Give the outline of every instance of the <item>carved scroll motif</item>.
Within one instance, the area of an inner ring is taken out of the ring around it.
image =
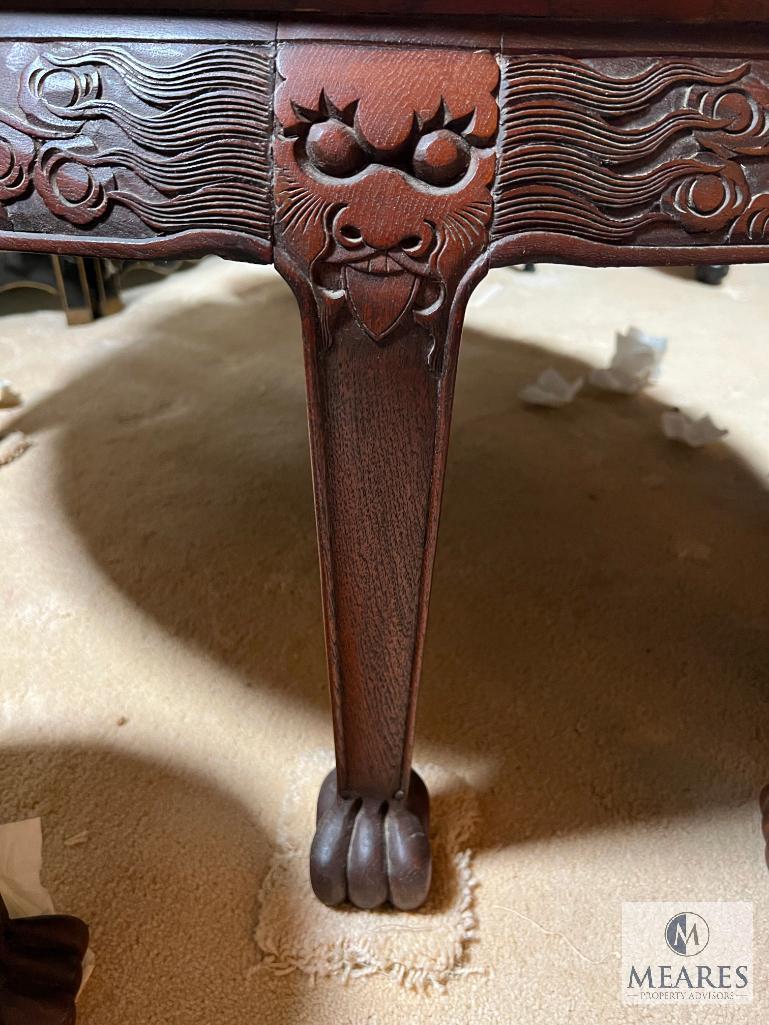
[[[491,186],[496,160],[498,66],[490,53],[368,50],[315,46],[293,48],[279,56],[276,113],[280,128],[275,143],[276,179],[276,240],[310,281],[317,305],[323,344],[329,346],[335,320],[346,311],[373,342],[386,346],[409,317],[431,334],[430,361],[434,366],[454,292],[467,269],[485,251],[492,212]]]
[[[503,60],[501,147],[492,235],[495,239],[532,231],[557,232],[603,243],[686,241],[685,234],[696,234],[709,243],[756,241],[769,239],[769,172],[755,158],[769,156],[769,92],[765,66],[708,61],[664,60],[636,62],[619,74],[616,61],[598,60],[591,63],[567,58],[529,57]]]
[[[221,46],[196,52],[186,47],[187,56],[161,59],[157,49],[140,43],[73,52],[71,47],[51,47],[31,61],[22,74],[17,98],[0,106],[0,229],[56,231],[55,221],[34,216],[35,207],[20,202],[35,197],[55,219],[89,230],[107,220],[117,207],[131,212],[150,232],[165,235],[187,230],[215,229],[248,234],[267,241],[270,237],[271,211],[268,149],[271,129],[272,58],[258,49]]]

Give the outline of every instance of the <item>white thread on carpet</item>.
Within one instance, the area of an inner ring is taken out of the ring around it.
[[[89,838],[89,830],[85,830],[79,833],[64,839],[63,843],[65,847],[71,847],[80,846],[88,842]]]
[[[561,940],[576,953],[581,960],[595,966],[605,965],[612,959],[619,960],[620,956],[619,951],[611,951],[610,954],[600,959],[595,959],[586,954],[566,935],[562,932],[549,929],[531,917],[511,907],[504,905],[494,904],[491,909],[506,911],[531,924],[546,936],[556,938]]]
[[[32,443],[30,439],[20,431],[15,431],[0,439],[0,467],[7,465],[19,458],[25,452],[30,448]]]
[[[305,754],[296,766],[289,783],[279,825],[277,846],[260,894],[260,913],[254,938],[263,956],[255,971],[263,967],[281,976],[298,970],[308,975],[313,983],[319,977],[337,976],[344,982],[381,974],[409,989],[420,992],[443,991],[450,980],[469,975],[488,976],[487,968],[467,963],[467,945],[479,935],[475,899],[476,880],[472,865],[471,840],[479,817],[475,794],[462,778],[442,768],[429,765],[420,770],[431,792],[431,832],[434,865],[433,886],[426,905],[417,912],[400,912],[390,908],[373,911],[327,908],[316,899],[309,884],[307,857],[318,789],[333,762],[333,752],[323,750]]]

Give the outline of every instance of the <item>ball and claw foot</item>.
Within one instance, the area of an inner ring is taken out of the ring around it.
[[[720,284],[725,278],[729,271],[729,265],[698,265],[695,269],[695,275],[698,281],[705,284],[716,286]]]
[[[75,1025],[76,1015],[75,1001],[82,979],[82,964],[89,940],[88,928],[81,920],[67,916],[49,915],[11,919],[0,896],[0,1024],[5,1025]]]
[[[332,906],[348,901],[359,908],[371,909],[388,902],[400,910],[417,909],[427,897],[431,878],[431,855],[429,837],[429,796],[423,780],[412,771],[408,793],[387,799],[340,795],[337,790],[336,772],[332,771],[325,779],[318,798],[316,831],[311,850],[310,874],[313,891],[323,903]]]

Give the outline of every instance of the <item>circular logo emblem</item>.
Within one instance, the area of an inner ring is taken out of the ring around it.
[[[665,937],[667,945],[674,953],[684,956],[693,956],[701,953],[707,946],[710,938],[708,924],[701,916],[690,912],[676,914],[668,923],[665,930]]]

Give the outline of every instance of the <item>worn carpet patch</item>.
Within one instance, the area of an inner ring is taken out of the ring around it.
[[[417,912],[401,912],[388,908],[365,912],[350,907],[328,908],[318,901],[311,890],[307,864],[309,840],[319,786],[333,762],[333,752],[325,750],[305,754],[294,769],[282,811],[278,843],[260,895],[260,910],[255,938],[262,955],[260,966],[281,973],[299,970],[313,977],[338,976],[344,981],[382,974],[406,987],[423,991],[433,989],[442,990],[450,980],[470,974],[486,975],[485,967],[470,963],[468,944],[478,936],[478,924],[474,895],[477,882],[472,870],[472,854],[469,848],[478,819],[477,797],[464,779],[449,771],[433,765],[417,767],[431,791],[431,837],[434,861],[432,890],[426,904]]]

